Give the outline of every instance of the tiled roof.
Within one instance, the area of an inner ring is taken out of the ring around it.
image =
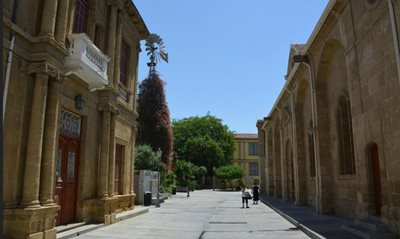
[[[236,133],[235,135],[234,133],[234,138],[237,139],[258,139],[258,134],[242,133]]]
[[[303,49],[304,49],[305,45],[306,44],[291,44],[291,47],[295,49],[295,50],[299,52]]]

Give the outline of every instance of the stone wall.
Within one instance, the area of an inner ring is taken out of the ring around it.
[[[400,29],[394,28],[390,18],[390,8],[387,1],[330,1],[307,44],[302,46],[301,50],[291,48],[291,57],[294,51],[303,56],[303,63],[295,63],[293,67],[289,67],[287,81],[274,107],[260,128],[265,131],[266,162],[267,168],[266,185],[274,186],[274,191],[270,190],[269,194],[287,199],[302,205],[308,205],[320,213],[326,213],[354,219],[362,219],[372,215],[380,217],[382,222],[390,227],[393,232],[400,234],[399,207],[400,177],[396,173],[400,168],[398,158],[400,147],[400,82],[394,40]],[[378,185],[373,172],[378,172],[380,180],[381,193],[377,193],[374,185]],[[287,105],[294,108],[294,115],[281,114]],[[394,1],[395,19],[399,20],[399,1]],[[292,175],[294,175],[295,197],[291,197],[290,186],[292,182]],[[295,173],[290,168],[290,155],[287,151],[292,151]],[[372,166],[373,157],[378,157],[378,166]],[[372,155],[376,147],[378,151],[377,156]],[[382,207],[377,205],[381,195]],[[293,96],[294,102],[287,101]]]

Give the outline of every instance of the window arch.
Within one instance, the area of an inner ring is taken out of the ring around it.
[[[354,149],[353,140],[352,121],[350,101],[347,95],[343,95],[339,97],[338,112],[338,123],[337,121],[338,127],[339,156],[340,162],[340,174],[344,175],[349,174],[355,174],[355,168]]]

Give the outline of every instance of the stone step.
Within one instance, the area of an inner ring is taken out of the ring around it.
[[[81,226],[71,229],[61,232],[57,233],[57,239],[66,239],[78,236],[89,232],[95,230],[104,226],[104,224],[88,224]]]
[[[346,231],[361,238],[366,239],[396,239],[395,235],[389,232],[378,232],[372,231],[366,228],[360,226],[354,225],[341,225],[341,228]]]
[[[389,230],[389,228],[385,225],[381,223],[377,223],[376,221],[372,221],[368,219],[366,220],[356,220],[354,221],[355,225],[368,229],[375,232],[388,232]]]

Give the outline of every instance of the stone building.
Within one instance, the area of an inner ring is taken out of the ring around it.
[[[140,42],[150,34],[138,11],[130,0],[5,0],[3,4],[3,72],[7,73],[4,79],[6,87],[5,93],[6,105],[4,119],[4,176],[3,181],[4,231],[3,238],[56,238],[56,226],[77,222],[114,223],[117,213],[134,208],[133,175],[133,164],[136,129],[136,94],[138,57],[140,50]]]
[[[291,45],[286,82],[272,109],[264,119],[257,121],[260,136],[259,141],[264,149],[259,155],[265,163],[265,168],[261,170],[265,178],[264,191],[269,195],[292,201],[299,205],[308,205],[320,213],[332,214],[356,220],[372,219],[388,226],[393,233],[400,234],[400,137],[400,58],[399,45],[400,1],[370,0],[330,0],[307,43]]]
[[[233,162],[238,165],[243,169],[244,173],[243,183],[250,188],[253,184],[253,180],[255,177],[259,177],[260,174],[259,169],[260,169],[258,153],[259,149],[257,134],[243,134],[235,133],[234,136],[234,144],[235,148],[233,156]]]

